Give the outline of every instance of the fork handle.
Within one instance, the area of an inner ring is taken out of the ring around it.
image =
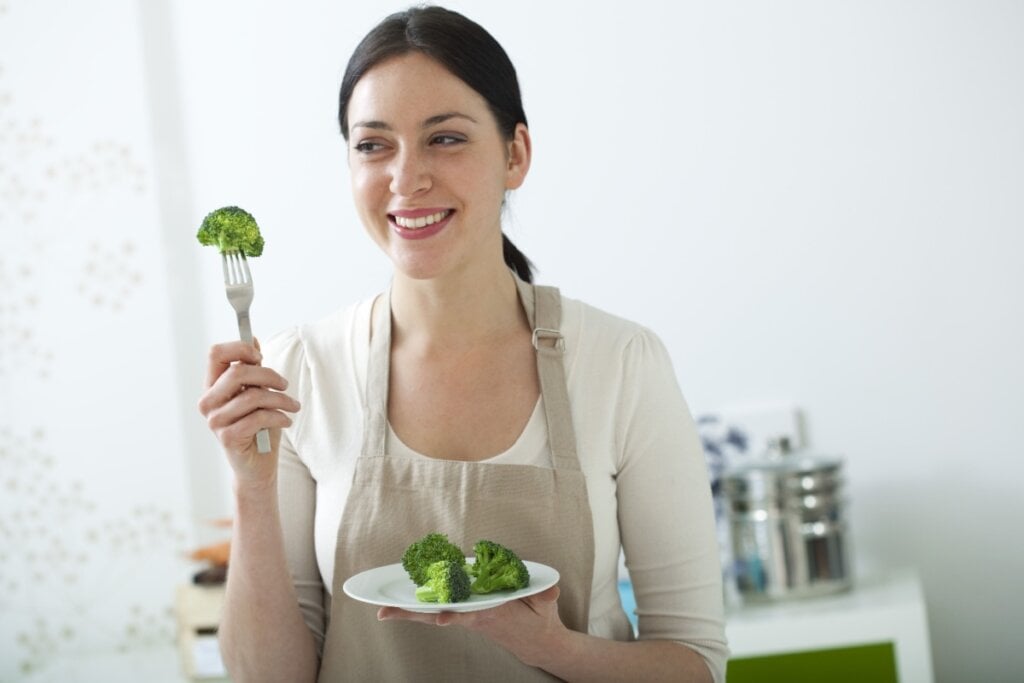
[[[240,337],[242,341],[251,344],[253,343],[253,337],[251,329],[251,325],[248,313],[239,313],[237,316]],[[270,444],[269,433],[267,429],[262,429],[257,432],[256,437],[258,452],[262,454],[269,453],[271,449]]]
[[[250,319],[248,313],[239,313],[237,316],[239,332],[241,340],[247,343],[252,344],[254,340],[251,329]]]
[[[256,436],[257,448],[259,453],[264,454],[270,453],[271,449],[268,429],[262,429],[257,432]]]

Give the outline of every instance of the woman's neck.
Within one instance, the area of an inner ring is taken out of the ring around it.
[[[391,301],[393,321],[392,344],[411,344],[423,350],[448,349],[511,333],[527,325],[525,315],[519,302],[516,281],[502,261],[500,267],[480,268],[452,273],[442,277],[422,280],[410,279],[397,271],[392,284]]]

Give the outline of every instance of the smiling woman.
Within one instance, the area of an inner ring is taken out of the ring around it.
[[[530,264],[502,233],[501,215],[506,193],[523,185],[530,167],[531,143],[514,68],[503,50],[483,28],[457,13],[431,6],[394,14],[375,27],[355,50],[341,86],[339,120],[346,141],[353,195],[363,227],[394,265],[392,285],[382,295],[276,336],[260,350],[235,341],[211,349],[209,383],[200,405],[235,471],[237,508],[221,644],[235,680],[650,680],[722,681],[726,659],[720,570],[709,483],[697,434],[662,342],[651,331],[563,296],[553,287],[533,286]],[[516,548],[523,560],[552,568],[558,585],[477,611],[428,613],[355,601],[342,590],[347,579],[396,562],[411,541],[437,530],[466,552],[482,537]],[[620,550],[627,560],[638,606],[638,642],[621,604],[616,584]],[[253,435],[270,427],[273,447],[269,458],[256,454]]]
[[[366,36],[357,48],[349,62],[339,93],[339,122],[342,134],[347,141],[352,141],[352,132],[359,126],[349,124],[356,117],[349,107],[356,86],[372,68],[392,58],[415,54],[428,57],[478,96],[489,111],[503,140],[507,142],[515,139],[520,128],[525,132],[527,123],[515,69],[504,50],[483,27],[456,14],[439,8],[431,8],[417,13],[406,13],[410,22],[384,21]],[[504,260],[518,276],[528,282],[532,280],[531,264],[506,235],[502,235]],[[455,111],[443,110],[423,121],[424,126],[432,126],[461,115],[476,125],[477,120]],[[459,42],[450,42],[453,32],[458,32]],[[453,137],[448,142],[456,143],[459,138]],[[372,122],[386,127],[387,123],[379,122]],[[525,142],[529,145],[528,133]]]
[[[487,258],[502,259],[501,205],[505,192],[520,187],[530,166],[530,139],[525,123],[517,123],[508,138],[499,127],[485,99],[433,58],[417,51],[387,58],[357,81],[348,98],[345,118],[354,121],[344,132],[349,141],[349,161],[354,199],[364,226],[401,271],[416,279],[434,278],[447,270],[459,270],[479,264],[493,269]]]

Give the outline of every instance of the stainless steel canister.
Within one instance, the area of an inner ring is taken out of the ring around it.
[[[723,474],[723,488],[728,504],[728,515],[737,589],[744,600],[767,601],[814,596],[846,590],[852,585],[850,552],[843,494],[842,459],[789,451],[784,446],[770,455],[732,467]]]

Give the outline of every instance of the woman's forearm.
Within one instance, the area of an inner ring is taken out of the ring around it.
[[[651,682],[662,681],[712,683],[712,676],[702,657],[693,650],[679,643],[662,640],[652,640],[627,642],[613,641],[567,630],[562,646],[547,648],[548,659],[535,665],[566,681],[608,682],[632,680]]]
[[[239,683],[254,681],[315,681],[317,674],[317,658],[314,638],[302,617],[286,563],[282,531],[279,517],[276,484],[275,480],[263,486],[236,486],[236,508],[223,619],[219,632],[219,641],[226,665],[233,679]]]

